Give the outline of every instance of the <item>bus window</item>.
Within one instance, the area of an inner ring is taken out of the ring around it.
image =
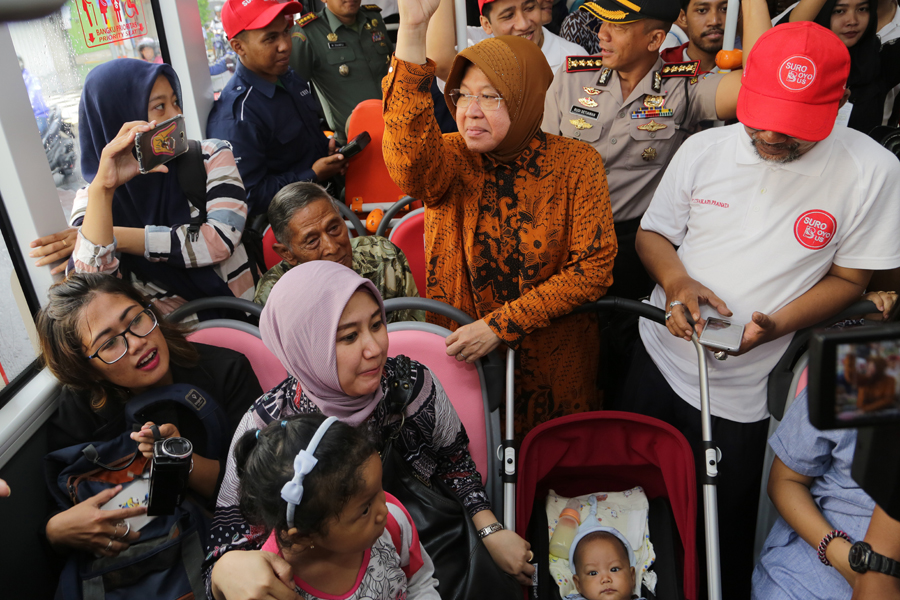
[[[33,362],[39,353],[37,337],[32,317],[2,233],[0,231],[0,324],[0,391],[4,388]]]
[[[63,210],[68,218],[76,190],[86,185],[80,174],[78,134],[78,111],[81,92],[85,78],[94,67],[105,62],[122,58],[142,59],[152,62],[162,62],[156,20],[150,0],[68,0],[59,11],[45,18],[8,25],[36,121]]]

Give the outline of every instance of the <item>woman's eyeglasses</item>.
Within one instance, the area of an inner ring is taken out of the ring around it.
[[[87,357],[87,361],[96,358],[104,363],[110,365],[115,363],[123,357],[128,352],[128,345],[126,334],[130,333],[137,337],[145,337],[155,330],[158,325],[157,317],[149,307],[137,315],[123,332],[114,336],[101,345],[97,352]]]
[[[502,96],[490,94],[474,95],[463,94],[459,89],[450,91],[449,95],[454,105],[460,108],[467,108],[473,102],[478,103],[482,110],[489,111],[493,111],[498,109],[502,100]]]

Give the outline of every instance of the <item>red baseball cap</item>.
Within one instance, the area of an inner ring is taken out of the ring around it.
[[[244,30],[260,29],[265,28],[281,15],[302,13],[304,7],[298,2],[292,2],[281,3],[274,0],[227,0],[221,11],[221,19],[227,38],[231,39]]]
[[[761,36],[751,50],[743,73],[737,106],[737,120],[751,128],[777,132],[807,141],[820,141],[826,138],[832,131],[850,70],[850,57],[847,48],[832,31],[812,22],[794,22],[773,27]]]

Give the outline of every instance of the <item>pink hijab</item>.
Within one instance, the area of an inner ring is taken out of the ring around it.
[[[343,265],[328,261],[311,261],[291,268],[273,287],[261,315],[260,328],[264,343],[278,358],[289,373],[300,381],[303,391],[326,416],[333,416],[352,426],[357,426],[367,419],[384,396],[380,388],[368,396],[348,397],[340,386],[336,362],[336,333],[343,310],[356,291],[364,287],[373,295],[382,312],[382,318],[386,320],[382,298],[374,284]]]

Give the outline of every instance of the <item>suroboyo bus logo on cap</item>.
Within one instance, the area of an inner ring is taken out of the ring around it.
[[[823,210],[809,210],[800,215],[795,222],[794,229],[795,238],[803,246],[812,250],[818,250],[826,247],[835,234],[837,226],[834,216]]]
[[[800,91],[812,84],[816,76],[816,65],[809,57],[801,55],[795,55],[785,60],[779,69],[778,78],[781,84],[787,89],[791,91]]]

